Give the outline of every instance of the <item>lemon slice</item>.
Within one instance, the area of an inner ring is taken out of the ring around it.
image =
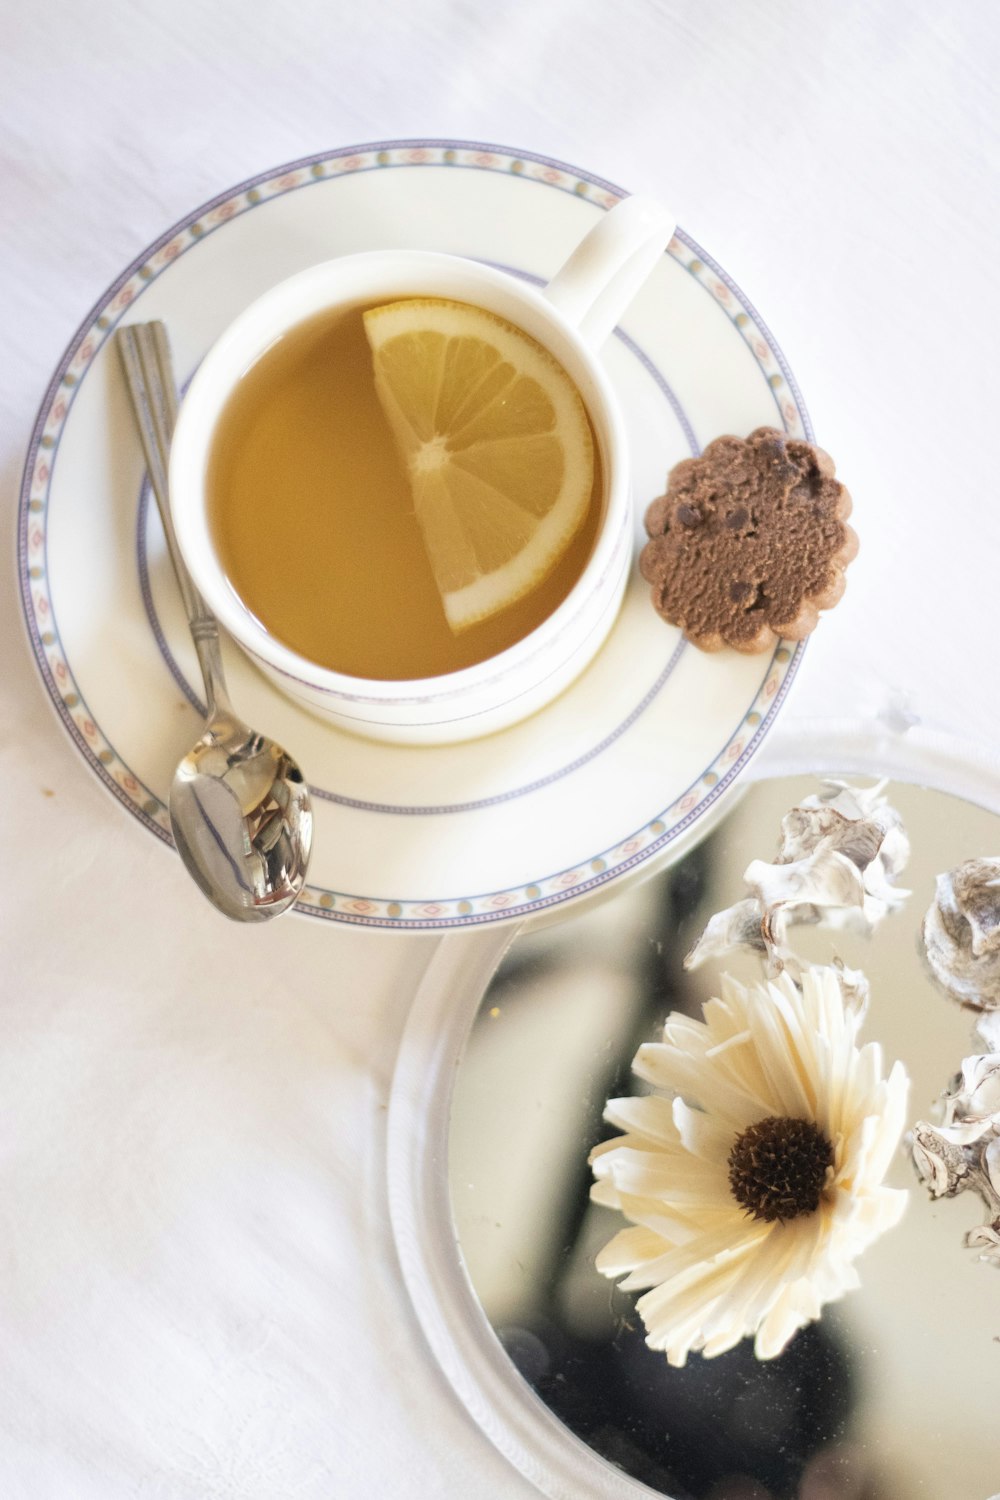
[[[457,633],[505,608],[539,584],[559,561],[585,520],[593,487],[594,459],[592,433],[580,395],[560,364],[535,340],[502,318],[471,304],[421,297],[366,310],[363,323],[373,355],[376,390],[410,480],[417,519],[450,627]]]

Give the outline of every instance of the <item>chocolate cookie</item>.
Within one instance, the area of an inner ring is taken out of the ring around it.
[[[846,523],[852,504],[847,489],[834,478],[835,464],[823,450],[764,426],[743,439],[726,435],[710,443],[700,458],[684,460],[671,469],[666,494],[652,502],[644,519],[650,539],[641,552],[640,569],[652,588],[653,604],[665,620],[680,627],[694,644],[711,652],[728,645],[748,654],[767,650],[781,638],[802,639],[816,627],[818,611],[835,605],[845,589],[844,569],[858,552],[857,536]]]

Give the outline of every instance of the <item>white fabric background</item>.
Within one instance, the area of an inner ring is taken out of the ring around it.
[[[998,200],[998,12],[985,0],[840,0],[515,0],[345,1],[139,0],[116,6],[97,0],[3,0],[0,58],[0,269],[5,353],[0,365],[0,479],[10,549],[20,465],[36,406],[65,342],[104,286],[165,226],[230,183],[303,154],[370,139],[447,135],[537,150],[662,197],[756,303],[792,362],[822,441],[854,493],[863,548],[843,604],[818,631],[781,729],[787,742],[805,720],[909,713],[987,748],[1000,738],[993,641],[1000,533],[995,457]],[[4,1500],[322,1500],[357,1492],[398,1498],[531,1494],[471,1425],[428,1359],[401,1288],[386,1220],[383,1125],[392,1063],[409,997],[430,953],[431,940],[343,930],[292,917],[265,931],[233,930],[198,897],[174,859],[106,797],[56,724],[34,677],[10,574],[2,594],[3,974],[0,1022],[0,1487]]]

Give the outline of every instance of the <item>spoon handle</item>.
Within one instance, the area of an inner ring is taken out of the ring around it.
[[[230,708],[221,656],[219,626],[190,577],[176,539],[168,499],[168,455],[177,413],[177,400],[168,337],[161,321],[128,325],[117,330],[115,337],[169,553],[204,679],[209,713]]]

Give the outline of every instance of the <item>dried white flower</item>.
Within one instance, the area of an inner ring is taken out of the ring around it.
[[[1000,1266],[1000,1231],[992,1225],[988,1224],[974,1228],[966,1236],[966,1243],[971,1248],[979,1248],[984,1252],[979,1258],[985,1261],[991,1261]],[[1000,1500],[999,1496],[993,1500]]]
[[[866,1014],[870,993],[870,985],[866,974],[862,971],[848,968],[837,956],[833,961],[832,968],[839,980],[844,1003],[857,1017],[860,1023]]]
[[[986,1051],[1000,1053],[1000,1009],[981,1013],[978,1017],[974,1031],[986,1047]]]
[[[1000,1201],[1000,1141],[994,1136],[985,1147],[983,1154],[983,1163],[995,1203]],[[1000,1230],[1000,1223],[994,1223],[991,1227],[994,1232]]]
[[[744,949],[766,955],[767,949],[762,928],[762,913],[760,902],[754,897],[749,897],[713,915],[709,920],[698,942],[684,960],[684,967],[690,970],[698,967],[709,958],[723,957],[738,949]]]
[[[822,792],[789,811],[782,820],[780,845],[775,863],[753,860],[743,875],[752,895],[712,917],[684,965],[689,969],[743,947],[765,956],[770,976],[786,972],[798,979],[805,966],[788,943],[788,928],[797,925],[853,926],[868,934],[911,894],[894,883],[909,858],[909,845],[898,814],[883,795],[885,781],[863,790],[839,781],[826,781]],[[855,1003],[866,988],[856,982],[864,976],[852,976]]]
[[[597,1268],[629,1290],[648,1289],[637,1305],[651,1347],[665,1350],[670,1364],[682,1365],[692,1349],[713,1357],[753,1334],[758,1358],[775,1357],[799,1328],[818,1317],[823,1306],[859,1284],[853,1261],[876,1237],[899,1221],[908,1194],[882,1186],[903,1128],[908,1079],[900,1062],[884,1080],[878,1044],[857,1047],[858,1016],[845,1007],[835,972],[820,967],[803,971],[801,990],[785,975],[775,983],[745,987],[725,975],[720,998],[707,1002],[702,1022],[674,1013],[666,1021],[663,1042],[642,1046],[633,1065],[640,1076],[675,1096],[648,1095],[609,1101],[605,1117],[626,1133],[601,1145],[592,1153],[595,1201],[620,1210],[631,1222],[598,1255]]]
[[[950,1138],[961,1144],[971,1143],[991,1133],[1000,1134],[1000,1054],[970,1056],[964,1060],[953,1090],[946,1096],[943,1128],[950,1131]]]
[[[981,1251],[980,1258],[1000,1267],[1000,857],[971,859],[937,877],[935,899],[923,921],[923,942],[928,965],[934,977],[952,999],[979,1012],[973,1032],[987,1050],[965,1058],[944,1099],[940,1124],[918,1121],[909,1138],[915,1169],[932,1197],[953,1196],[967,1190],[978,1193],[987,1209],[987,1221],[964,1236],[966,1245]]]
[[[960,1003],[984,1010],[1000,1009],[1000,858],[980,858],[970,860],[937,877],[935,900],[924,918],[923,939],[928,963],[934,976],[951,997]]]
[[[916,1172],[933,1197],[954,1196],[967,1189],[978,1193],[988,1210],[988,1222],[966,1234],[965,1245],[982,1250],[980,1258],[1000,1265],[1000,1052],[967,1057],[944,1100],[942,1124],[917,1121],[909,1140]]]

